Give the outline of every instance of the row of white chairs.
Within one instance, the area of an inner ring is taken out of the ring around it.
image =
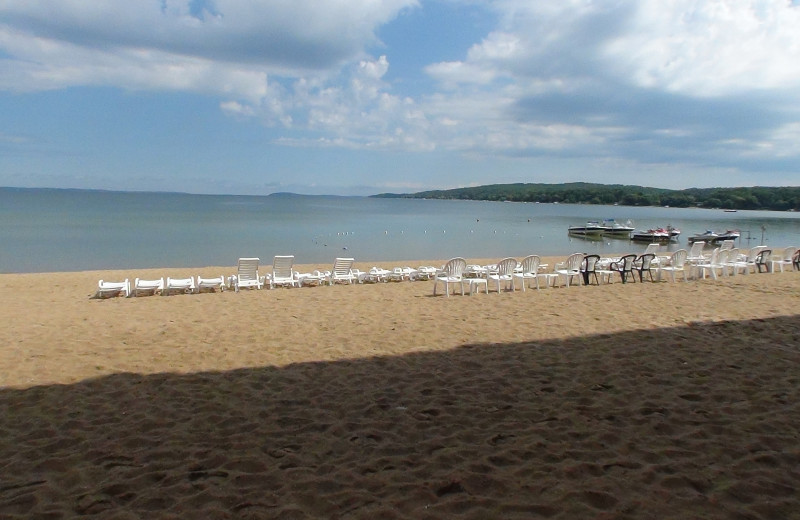
[[[576,253],[569,256],[566,261],[556,264],[553,272],[543,272],[539,255],[529,255],[520,262],[513,258],[506,258],[491,266],[484,267],[468,265],[465,259],[458,257],[450,260],[434,276],[433,296],[437,295],[437,287],[443,284],[445,295],[449,296],[451,286],[465,294],[465,286],[471,295],[474,289],[483,290],[488,294],[490,282],[494,283],[499,294],[503,283],[512,292],[516,289],[516,282],[521,282],[522,290],[533,281],[540,288],[539,279],[545,280],[545,287],[549,287],[558,279],[563,279],[565,286],[569,287],[571,279],[575,277],[588,283],[588,269],[593,274],[606,277],[609,282],[613,273],[620,272],[625,280],[622,270],[596,269],[596,263],[589,266],[584,263],[585,253]],[[672,282],[676,282],[676,275],[682,273],[685,282],[691,277],[704,278],[708,272],[714,280],[718,279],[718,273],[723,276],[765,271],[772,272],[783,271],[785,267],[800,270],[800,250],[795,247],[784,248],[780,255],[774,255],[771,249],[765,246],[754,247],[745,254],[728,244],[715,249],[708,255],[702,250],[705,244],[696,242],[690,250],[680,249],[668,255],[656,256],[658,244],[640,256],[653,258],[652,264],[646,266],[647,270],[655,270],[659,280],[665,272],[669,274]]]
[[[159,294],[164,295],[185,293],[198,293],[204,290],[211,291],[222,291],[226,289],[226,284],[223,276],[209,278],[199,276],[186,278],[176,278],[170,277],[154,279],[147,279],[135,278],[132,284],[128,278],[121,282],[110,282],[100,279],[95,297],[101,298],[112,296],[123,296],[127,297]]]
[[[262,275],[259,273],[260,259],[256,257],[239,258],[237,265],[237,273],[226,278],[222,276],[211,278],[202,277],[145,279],[136,278],[132,284],[128,278],[121,282],[99,281],[96,297],[153,295],[158,294],[165,295],[181,293],[196,293],[206,290],[222,291],[232,287],[236,292],[244,288],[259,289],[281,287],[299,287],[305,285],[333,285],[339,283],[356,283],[430,279],[437,270],[430,266],[421,266],[416,269],[409,267],[399,267],[389,270],[378,267],[371,267],[367,272],[353,268],[354,258],[336,258],[331,270],[318,270],[308,273],[301,273],[293,269],[295,256],[287,255],[274,256],[271,273]]]
[[[431,266],[421,266],[416,269],[409,267],[399,267],[389,270],[374,266],[367,271],[361,271],[353,267],[354,258],[336,258],[330,270],[315,270],[309,273],[301,273],[293,269],[294,256],[275,256],[273,262],[271,274],[259,275],[259,258],[239,258],[237,274],[230,277],[228,284],[237,291],[243,288],[261,289],[265,287],[270,289],[278,286],[297,287],[308,285],[333,285],[339,283],[351,284],[356,283],[430,279],[437,270]]]

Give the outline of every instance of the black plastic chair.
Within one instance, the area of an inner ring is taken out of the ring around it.
[[[645,253],[638,257],[634,264],[634,269],[639,272],[639,276],[640,282],[643,282],[644,273],[646,272],[649,276],[651,282],[654,282],[654,280],[651,268],[652,268],[652,263],[655,258],[655,254],[651,253]]]
[[[630,254],[622,257],[617,262],[613,262],[610,266],[610,270],[618,272],[621,277],[622,283],[626,283],[629,277],[635,282],[636,278],[633,272],[634,268],[634,263],[638,256],[634,254]]]
[[[594,276],[595,282],[599,286],[599,280],[596,271],[596,267],[597,263],[600,259],[600,256],[595,254],[590,254],[585,256],[582,262],[580,270],[583,276],[584,285],[589,285],[591,276]]]
[[[759,273],[764,272],[770,272],[771,268],[771,262],[770,258],[773,252],[769,249],[766,249],[759,252],[755,259],[755,264],[757,268]],[[764,271],[761,271],[763,267]]]

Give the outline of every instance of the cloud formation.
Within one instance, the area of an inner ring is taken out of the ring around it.
[[[270,0],[153,0],[142,2],[115,0],[82,1],[0,0],[0,90],[15,92],[43,91],[85,86],[109,86],[123,89],[201,93],[217,97],[221,111],[236,119],[257,120],[281,130],[273,142],[284,146],[420,152],[447,152],[482,157],[577,159],[645,165],[673,164],[693,171],[730,169],[757,172],[797,171],[800,148],[800,9],[796,2],[767,0],[562,0],[514,0],[474,1],[498,22],[454,60],[442,60],[409,42],[409,49],[385,48],[377,34],[408,10],[424,10],[427,4],[452,0]],[[430,89],[410,94],[390,73],[393,56],[416,51],[419,73],[428,76]]]

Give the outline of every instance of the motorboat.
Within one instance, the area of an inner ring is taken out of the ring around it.
[[[591,221],[582,226],[570,226],[568,229],[568,234],[576,236],[587,237],[601,237],[605,231],[605,227],[598,222],[594,221]]]
[[[604,228],[603,235],[614,238],[621,238],[630,239],[631,237],[631,233],[636,229],[632,226],[631,226],[629,221],[624,225],[617,222],[613,219],[606,219],[602,221],[601,226]]]
[[[669,226],[666,228],[659,228],[649,229],[645,231],[634,231],[631,237],[631,240],[640,242],[657,243],[667,243],[678,239],[681,232],[677,229]]]
[[[712,244],[728,240],[735,240],[739,238],[740,234],[739,230],[727,230],[724,232],[717,232],[710,230],[706,230],[705,232],[696,234],[688,238],[688,242],[691,243],[702,241]]]

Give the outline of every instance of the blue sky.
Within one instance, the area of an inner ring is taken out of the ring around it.
[[[671,188],[726,186],[798,186],[800,179],[800,6],[797,1],[715,0],[540,0],[94,0],[0,0],[0,186],[266,194],[279,191],[359,195],[517,182],[590,182],[635,184]]]

